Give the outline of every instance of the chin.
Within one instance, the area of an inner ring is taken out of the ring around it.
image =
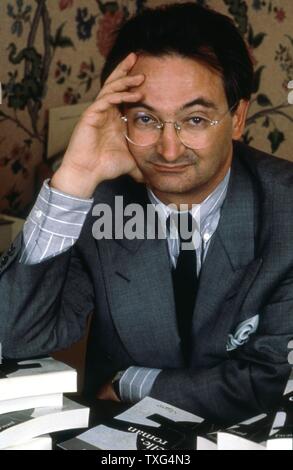
[[[182,194],[187,193],[193,190],[197,186],[197,182],[190,183],[192,182],[181,181],[180,182],[181,178],[176,178],[173,176],[172,178],[168,177],[169,178],[160,178],[148,179],[148,183],[150,187],[158,191],[173,194]]]

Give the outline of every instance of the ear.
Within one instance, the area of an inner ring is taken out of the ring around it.
[[[246,119],[250,103],[249,101],[245,100],[241,99],[243,100],[240,100],[239,104],[235,112],[234,111],[232,126],[232,136],[233,140],[237,140],[241,139],[243,133],[245,128]]]

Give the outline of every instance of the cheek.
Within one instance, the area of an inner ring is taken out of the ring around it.
[[[220,162],[226,159],[231,147],[232,141],[232,131],[231,127],[227,127],[227,128],[222,130],[222,132],[218,132],[213,141],[209,149],[208,148],[208,152],[210,156],[210,160],[215,162],[218,161]]]
[[[197,163],[194,168],[195,172],[202,176],[210,176],[214,174],[224,165],[227,160],[229,155],[229,151],[231,144],[231,142],[228,146],[228,141],[223,143],[223,142],[218,141],[207,148],[197,153]]]
[[[145,167],[146,161],[148,160],[149,154],[150,153],[145,150],[137,149],[138,148],[132,149],[134,148],[129,147],[129,150],[132,156],[136,162],[138,167],[141,168],[141,167]]]

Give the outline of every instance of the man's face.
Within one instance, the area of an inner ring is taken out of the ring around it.
[[[158,142],[152,146],[143,148],[129,144],[129,149],[145,179],[146,184],[151,187],[158,196],[170,200],[174,195],[183,196],[201,192],[208,188],[213,189],[224,177],[231,163],[233,130],[231,113],[227,113],[222,122],[209,129],[210,138],[206,147],[198,150],[189,148],[182,144],[172,124],[165,125]],[[222,78],[215,72],[194,60],[175,55],[156,58],[151,56],[140,56],[130,74],[143,73],[146,78],[142,85],[136,88],[143,95],[141,101],[134,105],[133,111],[143,111],[151,114],[165,121],[179,121],[197,115],[211,119],[220,119],[228,109]],[[203,104],[186,105],[200,98]]]

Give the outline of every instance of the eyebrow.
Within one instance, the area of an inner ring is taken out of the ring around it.
[[[218,110],[218,109],[217,105],[213,102],[203,97],[199,97],[187,103],[186,103],[179,108],[179,111],[181,111],[197,105],[204,107],[208,109]],[[128,103],[127,106],[129,108],[143,107],[153,112],[157,112],[157,110],[150,105],[144,102],[138,102],[134,103]]]

